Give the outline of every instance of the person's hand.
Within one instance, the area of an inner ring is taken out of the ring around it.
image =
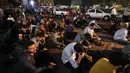
[[[88,60],[91,62],[93,62],[92,56],[88,56]]]
[[[85,55],[85,53],[79,53],[79,58],[83,58]]]
[[[82,59],[85,55],[85,53],[78,53],[79,57],[78,56],[77,64],[81,64],[80,63]]]
[[[45,37],[48,37],[47,33],[46,35],[45,33]]]
[[[55,67],[53,65],[49,65],[48,67],[49,69],[53,69]]]
[[[45,51],[46,51],[50,50],[47,48],[42,49]]]
[[[50,61],[50,65],[57,66],[55,63],[51,62]]]
[[[102,38],[98,37],[98,41],[102,40],[100,39]]]
[[[93,46],[89,45],[88,47],[89,49],[93,48]]]

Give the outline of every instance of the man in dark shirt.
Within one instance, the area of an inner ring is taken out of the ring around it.
[[[40,73],[44,71],[45,70],[49,69],[53,69],[55,65],[56,67],[56,64],[52,63],[49,64],[51,65],[40,67],[37,68],[35,65],[34,54],[35,56],[36,50],[36,46],[34,42],[30,41],[26,41],[27,45],[26,43],[26,49],[22,57],[21,56],[21,60],[20,60],[23,67],[23,70],[21,71],[25,71],[22,73]]]

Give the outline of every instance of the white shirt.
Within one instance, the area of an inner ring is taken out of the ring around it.
[[[115,33],[113,38],[115,39],[113,40],[122,40],[127,41],[128,39],[126,37],[128,33],[128,30],[125,28],[124,28],[117,30]]]
[[[84,29],[84,34],[89,33],[93,38],[94,32],[95,31],[88,26]]]
[[[130,15],[130,11],[129,13],[130,9],[128,8],[129,7],[125,8],[124,15],[126,16]]]
[[[33,37],[31,40],[35,43],[37,48],[38,48],[40,41],[36,41],[36,37]]]
[[[65,63],[70,62],[73,68],[77,68],[78,66],[78,65],[75,59],[76,58],[76,54],[74,50],[74,45],[77,43],[71,43],[67,45],[64,49],[62,53],[62,59],[61,57],[63,64],[67,64]]]
[[[14,22],[15,21],[13,17],[8,17],[7,20],[10,20]]]
[[[111,12],[111,14],[116,15],[117,15],[117,11],[114,7]]]
[[[53,41],[57,44],[61,44],[61,43],[57,41],[57,34],[59,33],[55,32],[57,33],[52,33],[52,37],[51,37]]]

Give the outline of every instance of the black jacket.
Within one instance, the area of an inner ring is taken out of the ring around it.
[[[25,52],[21,58],[20,61],[22,65],[23,69],[22,67],[23,70],[21,71],[24,73],[40,73],[42,71],[47,69],[47,67],[43,66],[45,67],[38,67],[38,69],[35,65],[34,55],[33,57],[30,53],[26,52]]]

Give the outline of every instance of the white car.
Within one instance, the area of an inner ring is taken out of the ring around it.
[[[54,14],[59,15],[69,15],[69,12],[67,10],[63,9],[55,9],[57,10],[53,12]]]
[[[85,15],[86,15],[86,18],[90,18],[90,17],[94,18],[98,18],[106,20],[109,20],[111,18],[111,14],[110,13],[106,13],[103,11],[99,9],[89,9]]]

